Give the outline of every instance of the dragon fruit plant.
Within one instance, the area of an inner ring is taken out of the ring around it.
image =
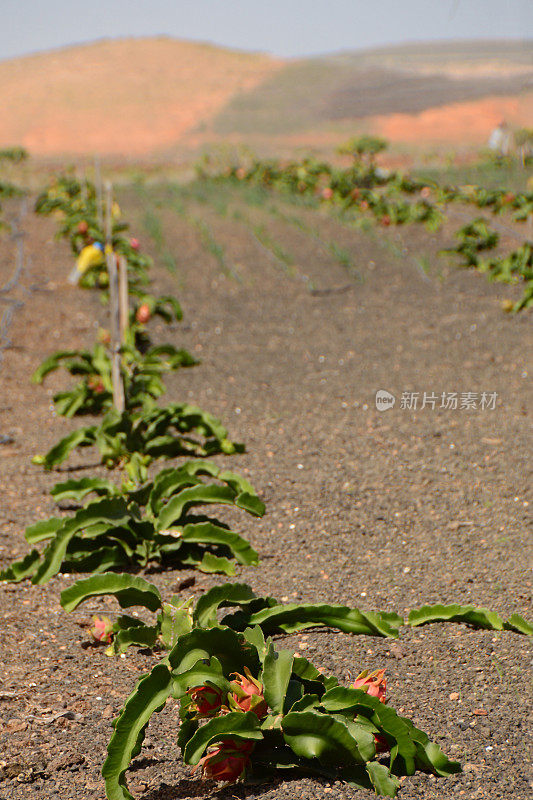
[[[157,614],[156,620],[145,621],[137,616],[120,615],[113,624],[108,621],[106,632],[113,634],[106,640],[109,645],[108,654],[123,653],[131,646],[172,648],[177,637],[196,628],[227,627],[239,632],[258,624],[264,634],[283,635],[310,628],[325,627],[356,635],[399,638],[399,626],[406,624],[404,618],[392,612],[363,611],[346,605],[318,603],[281,603],[274,598],[257,596],[249,585],[242,583],[226,583],[212,588],[203,594],[195,604],[175,594],[166,602],[155,585],[140,577],[127,574],[105,573],[77,581],[61,593],[61,606],[70,613],[82,603],[95,596],[114,596],[121,608],[138,607]],[[495,630],[510,630],[527,635],[533,634],[533,627],[517,614],[504,621],[496,614],[486,609],[470,607],[434,605],[411,610],[407,624],[413,626],[443,621],[465,623],[473,627]],[[356,678],[355,688],[368,687],[369,694],[381,698],[385,692],[386,682],[382,671],[364,672]]]
[[[26,530],[25,537],[29,544],[49,542],[42,553],[36,548],[20,561],[13,563],[0,574],[0,580],[15,581],[30,577],[34,584],[44,584],[59,572],[88,572],[99,573],[112,569],[141,569],[152,563],[165,567],[191,567],[206,572],[234,574],[235,564],[258,565],[258,555],[245,538],[230,529],[228,525],[207,513],[207,509],[215,505],[231,506],[256,517],[264,515],[265,507],[250,484],[240,476],[204,461],[188,461],[182,467],[163,470],[152,480],[140,486],[126,485],[120,487],[102,478],[87,478],[56,485],[52,491],[55,501],[68,500],[80,501],[92,493],[98,496],[69,517],[54,517],[40,521]]]
[[[112,363],[108,347],[110,343],[108,333],[103,330],[92,350],[77,350],[59,351],[47,358],[33,374],[32,381],[41,385],[49,374],[60,368],[67,370],[70,374],[82,378],[71,389],[54,394],[53,399],[57,414],[68,417],[90,414],[95,415],[103,414],[113,407]],[[154,407],[156,399],[165,392],[162,375],[180,368],[194,366],[200,363],[185,349],[178,349],[171,344],[153,345],[145,329],[145,324],[136,321],[136,308],[131,312],[132,322],[126,333],[125,340],[121,348],[121,366],[125,397],[125,407],[129,410],[141,407],[147,409]],[[139,309],[148,309],[149,318],[157,313],[168,321],[178,314],[179,306],[175,298],[151,298],[151,304],[145,297]]]
[[[240,632],[253,625],[258,625],[265,634],[287,634],[313,627],[325,627],[353,634],[398,638],[399,632],[395,624],[403,623],[403,619],[394,613],[362,612],[355,608],[334,604],[284,604],[271,597],[258,597],[249,585],[241,583],[227,583],[214,587],[203,594],[195,605],[175,594],[165,602],[156,586],[141,577],[127,574],[106,573],[79,580],[61,593],[61,605],[69,613],[91,597],[106,595],[114,596],[121,608],[138,607],[157,614],[156,619],[146,622],[137,616],[121,615],[112,624],[107,617],[101,618],[109,623],[105,632],[111,634],[105,641],[111,645],[107,651],[109,655],[125,652],[130,645],[171,648],[175,644],[177,637],[196,628],[207,628],[219,625]]]
[[[288,650],[277,650],[269,637],[266,641],[259,625],[239,633],[223,627],[194,630],[179,637],[170,653],[140,680],[115,722],[103,770],[108,800],[133,800],[126,783],[126,773],[132,759],[139,754],[150,717],[163,708],[170,697],[179,703],[178,743],[184,763],[212,780],[229,783],[251,776],[265,780],[280,773],[318,776],[371,790],[378,794],[394,798],[400,785],[399,778],[419,770],[445,777],[460,771],[460,764],[450,761],[428,736],[385,704],[383,671],[358,676],[357,688],[341,686],[335,677],[326,677],[308,661]]]
[[[173,403],[166,406],[126,410],[121,414],[114,408],[109,409],[98,425],[84,426],[73,431],[58,442],[44,455],[39,454],[33,457],[32,463],[52,469],[63,463],[75,449],[95,446],[99,450],[101,461],[108,469],[123,469],[132,481],[140,484],[146,480],[148,466],[157,458],[171,459],[181,456],[203,457],[221,453],[228,455],[244,451],[244,445],[231,441],[228,437],[228,431],[217,418],[197,407],[186,403]]]
[[[94,184],[87,180],[81,182],[71,175],[58,175],[39,195],[35,204],[36,213],[44,215],[54,214],[61,222],[55,238],[68,240],[74,255],[78,258],[84,250],[96,244],[102,248],[105,238],[97,208],[97,193]],[[119,206],[114,202],[112,212],[112,244],[114,252],[125,257],[128,264],[128,285],[130,294],[143,294],[143,287],[149,283],[149,271],[152,265],[152,259],[140,252],[138,241],[125,235],[130,225],[122,220]],[[107,289],[108,279],[105,263],[101,259],[89,263],[80,276],[78,285],[84,288]]]

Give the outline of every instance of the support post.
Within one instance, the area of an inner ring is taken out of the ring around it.
[[[121,342],[124,343],[129,323],[128,283],[127,268],[127,262],[125,256],[121,255],[118,258],[118,275],[119,297],[119,306],[120,328]]]
[[[102,183],[100,163],[99,157],[95,155],[94,163],[95,183],[97,216],[100,229],[103,231],[104,227],[103,208],[103,198]]]
[[[120,324],[119,295],[118,275],[116,257],[112,247],[112,187],[110,182],[106,182],[105,191],[106,202],[105,207],[106,214],[105,221],[105,235],[106,239],[105,246],[106,261],[109,279],[109,295],[110,317],[112,377],[114,405],[121,414],[124,410],[125,404],[124,387],[121,372],[121,364],[120,349],[121,345]]]

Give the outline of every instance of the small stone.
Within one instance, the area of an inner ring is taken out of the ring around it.
[[[460,696],[461,695],[457,692],[453,692],[449,695],[449,699],[453,701],[458,700]]]

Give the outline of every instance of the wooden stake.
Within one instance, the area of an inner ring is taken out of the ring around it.
[[[102,182],[99,156],[95,156],[94,162],[95,182],[97,213],[99,227],[103,230],[104,223],[103,214],[103,199]]]
[[[106,261],[109,279],[109,290],[111,346],[113,392],[114,405],[121,414],[125,407],[124,385],[122,380],[120,358],[121,337],[120,329],[119,291],[116,258],[112,248],[112,187],[110,182],[106,182],[105,190],[106,198],[106,212],[105,225],[106,241],[105,245]]]
[[[119,297],[120,330],[121,338],[121,342],[124,343],[129,323],[128,283],[127,268],[127,263],[126,258],[121,254],[118,259],[118,275]]]

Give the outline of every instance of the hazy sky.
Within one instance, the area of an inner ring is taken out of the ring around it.
[[[283,56],[293,56],[367,47],[375,45],[420,40],[467,38],[533,37],[533,0],[82,0],[0,0],[0,59],[105,37],[167,35],[188,39],[207,41],[240,49],[265,51]]]

